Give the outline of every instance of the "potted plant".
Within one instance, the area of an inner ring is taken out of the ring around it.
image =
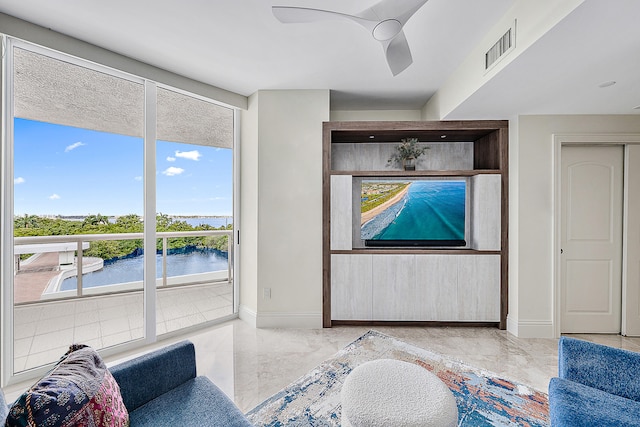
[[[396,148],[396,152],[392,154],[387,163],[389,165],[402,166],[404,170],[415,170],[416,160],[430,147],[426,146],[421,147],[417,145],[419,141],[417,138],[406,138],[401,140],[401,143]]]

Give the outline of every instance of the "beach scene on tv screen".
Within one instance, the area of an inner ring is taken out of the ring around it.
[[[465,236],[465,217],[466,183],[465,179],[455,180],[363,180],[361,195],[361,240],[463,240]]]

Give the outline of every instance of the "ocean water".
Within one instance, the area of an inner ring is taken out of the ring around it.
[[[222,226],[226,226],[233,223],[233,217],[229,216],[220,216],[218,217],[171,217],[175,220],[180,221],[184,221],[188,224],[194,227],[201,225],[207,225],[218,228]]]
[[[403,199],[378,215],[361,227],[362,240],[464,240],[465,224],[466,181],[432,180],[434,181],[416,181],[412,182],[407,193]]]
[[[167,255],[167,273],[168,277],[224,270],[228,268],[227,258],[217,251],[207,251],[195,250],[187,253],[173,254]],[[103,269],[95,272],[88,273],[83,275],[83,288],[139,281],[143,281],[143,256],[118,260],[104,265]],[[72,290],[77,288],[77,277],[71,277],[64,280],[61,285],[61,290]],[[162,255],[156,255],[156,278],[162,278]]]

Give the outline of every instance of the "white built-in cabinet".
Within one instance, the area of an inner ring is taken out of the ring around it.
[[[463,322],[496,324],[504,329],[506,325],[508,255],[507,246],[508,179],[507,150],[508,123],[503,121],[472,121],[468,122],[325,122],[324,127],[323,216],[324,231],[323,254],[323,320],[325,328],[339,322]],[[359,183],[362,179],[392,177],[468,177],[470,226],[467,248],[366,248],[359,239]],[[405,171],[387,168],[386,161],[400,139],[414,137],[429,146],[428,155],[417,164],[416,171]]]
[[[331,299],[332,319],[339,320],[368,321],[459,321],[500,322],[500,255],[492,255],[403,254],[393,255],[357,254],[333,254],[331,258],[332,269],[331,278],[332,288]]]

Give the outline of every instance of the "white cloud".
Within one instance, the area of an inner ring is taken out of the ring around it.
[[[167,176],[174,176],[182,174],[184,171],[184,169],[176,167],[170,167],[161,173]]]
[[[61,198],[60,196],[54,193],[50,196],[49,197],[50,200],[57,200]]]
[[[190,151],[176,151],[175,153],[175,157],[177,157],[191,160],[198,161],[199,159],[202,155],[198,150],[194,150]]]
[[[134,180],[137,181],[142,181],[143,179],[143,177],[141,176],[138,176],[134,177]]]
[[[169,162],[175,162],[176,160],[176,158],[174,157],[169,156],[165,159]]]
[[[81,142],[77,142],[75,143],[70,145],[65,148],[65,152],[68,152],[73,150],[81,146],[87,145]]]
[[[18,177],[14,179],[14,184],[20,184],[25,182],[25,179],[21,177]]]

